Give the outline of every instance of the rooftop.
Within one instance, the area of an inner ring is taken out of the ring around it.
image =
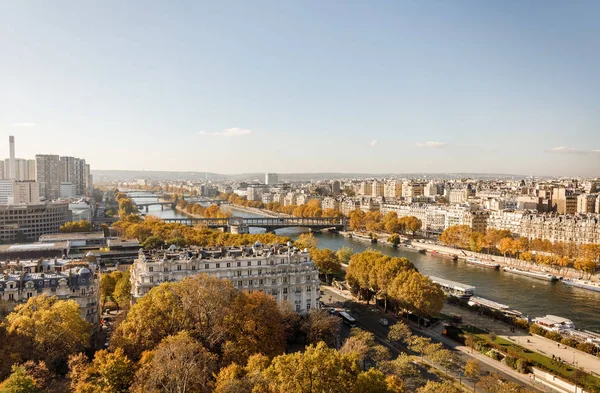
[[[49,234],[40,236],[39,241],[42,242],[51,242],[73,240],[101,239],[105,238],[104,232],[101,231],[97,232],[85,232],[63,233]]]

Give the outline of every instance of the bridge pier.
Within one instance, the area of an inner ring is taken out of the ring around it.
[[[148,212],[149,211],[149,207],[147,204],[145,207],[145,211]]]

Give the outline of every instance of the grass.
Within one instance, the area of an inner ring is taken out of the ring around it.
[[[503,348],[507,353],[510,347],[522,357],[529,361],[533,365],[549,371],[549,372],[573,382],[577,380],[580,385],[591,386],[600,386],[600,380],[591,374],[585,373],[567,364],[557,362],[548,357],[536,352],[532,351],[503,338],[497,337],[492,341],[488,334],[480,334],[475,335],[488,343],[492,343],[499,347]]]

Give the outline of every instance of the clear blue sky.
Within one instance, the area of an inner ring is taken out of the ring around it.
[[[18,157],[29,158],[40,152],[85,157],[94,169],[192,170],[226,173],[253,172],[489,172],[600,176],[600,1],[333,1],[8,1],[0,1],[0,157],[8,155],[8,135],[16,136]]]

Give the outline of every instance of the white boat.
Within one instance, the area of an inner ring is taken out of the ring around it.
[[[507,272],[528,277],[548,281],[553,282],[559,279],[555,276],[550,274],[530,271],[528,270],[522,270],[517,268],[511,267],[504,267],[503,271]]]
[[[429,276],[432,282],[439,284],[444,292],[448,295],[456,297],[462,299],[467,300],[473,296],[476,288],[472,286],[449,280],[433,276]]]
[[[472,306],[475,305],[483,306],[492,309],[500,311],[506,311],[510,309],[511,308],[507,305],[492,301],[492,300],[474,296],[473,296],[469,299],[468,304]]]
[[[487,268],[494,269],[498,270],[500,267],[500,265],[492,262],[484,261],[474,258],[470,258],[466,260],[467,263]]]
[[[558,332],[560,333],[570,331],[575,329],[575,325],[571,320],[561,317],[553,315],[547,315],[543,317],[536,318],[532,321],[547,330]]]
[[[600,283],[593,282],[585,280],[579,279],[563,279],[562,282],[566,285],[585,289],[593,291],[600,292]]]

